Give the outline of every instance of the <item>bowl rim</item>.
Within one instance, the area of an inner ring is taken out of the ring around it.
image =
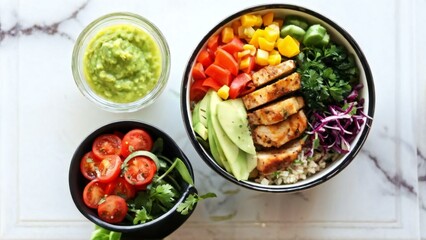
[[[375,109],[375,90],[372,72],[365,56],[363,52],[355,40],[346,30],[330,19],[319,13],[310,9],[296,5],[290,4],[262,4],[246,8],[236,12],[225,18],[218,23],[206,34],[198,44],[192,53],[185,70],[181,86],[181,111],[186,131],[193,146],[204,162],[218,174],[234,184],[253,190],[265,192],[287,193],[306,190],[325,182],[333,177],[349,165],[361,149],[366,140],[372,126]],[[367,115],[371,118],[366,118],[365,126],[359,136],[358,140],[351,150],[345,157],[340,164],[323,176],[317,179],[300,186],[282,185],[272,187],[251,182],[252,181],[239,181],[233,176],[214,163],[212,157],[208,155],[201,145],[196,139],[192,128],[188,113],[189,112],[187,98],[189,84],[188,83],[192,65],[201,49],[205,44],[207,40],[221,28],[232,20],[244,14],[254,12],[271,9],[278,10],[292,10],[310,15],[326,23],[336,30],[349,44],[353,49],[364,71],[366,81],[368,88],[368,111]]]
[[[189,194],[198,192],[197,191],[194,185],[189,185],[182,191],[182,195],[176,200],[176,202],[172,208],[162,215],[146,223],[133,225],[123,225],[107,223],[95,215],[88,213],[84,208],[82,201],[78,201],[83,197],[78,191],[73,190],[78,183],[75,179],[84,178],[83,176],[76,176],[72,174],[73,164],[78,166],[76,167],[80,170],[78,154],[80,148],[84,147],[86,142],[90,138],[103,134],[106,129],[120,125],[127,125],[131,124],[140,126],[140,128],[149,128],[148,131],[156,131],[156,135],[161,136],[165,142],[167,142],[177,149],[180,155],[179,157],[185,164],[195,184],[195,174],[191,162],[175,141],[166,132],[151,124],[145,122],[134,120],[117,120],[119,121],[114,121],[96,128],[84,137],[77,147],[73,154],[69,165],[68,176],[68,183],[70,194],[75,205],[82,215],[95,224],[112,231],[118,231],[124,233],[128,233],[137,232],[154,226],[168,217],[172,217],[176,212],[178,205],[184,201]],[[184,216],[185,220],[181,224],[194,212],[196,206],[195,204],[191,212]]]

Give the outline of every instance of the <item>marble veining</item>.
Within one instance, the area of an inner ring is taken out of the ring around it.
[[[84,3],[74,11],[70,15],[59,21],[48,25],[35,24],[29,27],[23,28],[19,22],[19,21],[11,28],[7,30],[2,29],[2,25],[0,21],[0,43],[7,37],[17,37],[21,35],[27,36],[31,35],[36,32],[40,32],[49,35],[58,35],[72,41],[75,41],[70,35],[65,32],[59,31],[59,26],[64,23],[72,19],[76,19],[78,14],[85,9],[89,1],[87,1]]]

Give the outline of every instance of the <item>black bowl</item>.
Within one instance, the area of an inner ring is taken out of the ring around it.
[[[164,155],[172,159],[178,156],[185,164],[194,180],[194,175],[192,167],[188,159],[171,137],[162,131],[155,127],[145,123],[133,121],[119,121],[103,126],[87,136],[77,148],[72,158],[69,171],[69,185],[72,198],[77,208],[84,216],[95,224],[109,230],[123,233],[122,239],[162,239],[170,234],[178,228],[188,219],[192,212],[187,215],[182,215],[176,211],[177,206],[186,199],[189,194],[196,193],[196,189],[182,180],[180,183],[183,190],[182,196],[178,199],[174,207],[161,216],[147,223],[135,225],[125,225],[111,224],[104,221],[99,218],[96,210],[87,207],[83,201],[82,195],[84,188],[89,181],[84,178],[80,171],[80,162],[84,154],[90,151],[94,140],[98,136],[105,133],[111,133],[115,131],[126,132],[136,128],[140,128],[146,130],[154,139],[161,137],[164,141]]]
[[[286,4],[266,4],[248,8],[235,13],[221,21],[207,33],[196,47],[191,56],[185,70],[181,87],[181,112],[187,132],[192,144],[205,163],[221,176],[233,183],[249,189],[266,192],[292,192],[304,190],[325,182],[344,169],[355,157],[363,145],[369,133],[375,106],[375,94],[373,78],[368,62],[361,49],[352,36],[345,30],[333,21],[326,17],[314,11],[299,6]],[[273,10],[275,16],[292,15],[297,15],[302,17],[312,23],[321,23],[327,30],[331,36],[332,40],[346,47],[350,53],[354,55],[356,63],[360,71],[360,80],[364,86],[359,95],[365,100],[364,107],[364,112],[371,117],[367,119],[357,137],[352,143],[352,150],[341,157],[319,172],[311,176],[306,179],[293,184],[281,185],[264,185],[250,181],[238,181],[235,177],[219,166],[208,151],[197,141],[195,132],[192,127],[191,110],[191,104],[189,98],[190,86],[192,79],[191,72],[199,53],[206,45],[208,39],[215,34],[219,33],[224,26],[229,24],[234,20],[245,14],[262,14]]]

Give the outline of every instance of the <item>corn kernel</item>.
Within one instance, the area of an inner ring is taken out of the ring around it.
[[[255,32],[254,28],[252,27],[244,27],[243,25],[243,31],[244,35],[248,38],[252,38]]]
[[[246,56],[250,55],[250,50],[244,50],[237,53],[237,58],[240,59]]]
[[[256,47],[254,45],[248,44],[244,44],[243,47],[244,50],[250,50],[250,55],[254,56],[256,53]]]
[[[259,27],[261,27],[263,23],[263,20],[261,15],[255,15],[256,17],[256,22],[254,26]]]
[[[269,52],[268,62],[270,66],[271,64],[272,66],[277,65],[281,62],[282,58],[280,54],[277,50],[273,50]]]
[[[229,91],[230,89],[227,85],[223,85],[218,91],[217,93],[219,96],[220,97],[224,100],[228,99],[229,95]]]
[[[249,43],[250,44],[255,46],[256,48],[259,47],[258,40],[259,37],[263,37],[265,34],[265,30],[261,29],[257,29],[254,33]]]

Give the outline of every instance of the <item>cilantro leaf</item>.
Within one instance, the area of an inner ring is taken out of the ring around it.
[[[188,195],[188,196],[185,200],[185,201],[179,204],[177,210],[179,212],[183,215],[187,215],[190,211],[192,211],[196,203],[203,199],[212,198],[216,197],[216,194],[211,192],[200,196],[201,195],[199,195],[195,193]]]
[[[163,185],[159,185],[151,189],[151,198],[158,201],[164,206],[169,208],[173,206],[175,201],[174,196],[175,198],[175,192],[174,194],[173,187],[169,184],[161,184]]]
[[[143,207],[140,209],[136,210],[135,215],[135,217],[133,221],[133,224],[145,223],[146,222],[153,219],[153,217],[149,214],[148,214],[147,210]]]

